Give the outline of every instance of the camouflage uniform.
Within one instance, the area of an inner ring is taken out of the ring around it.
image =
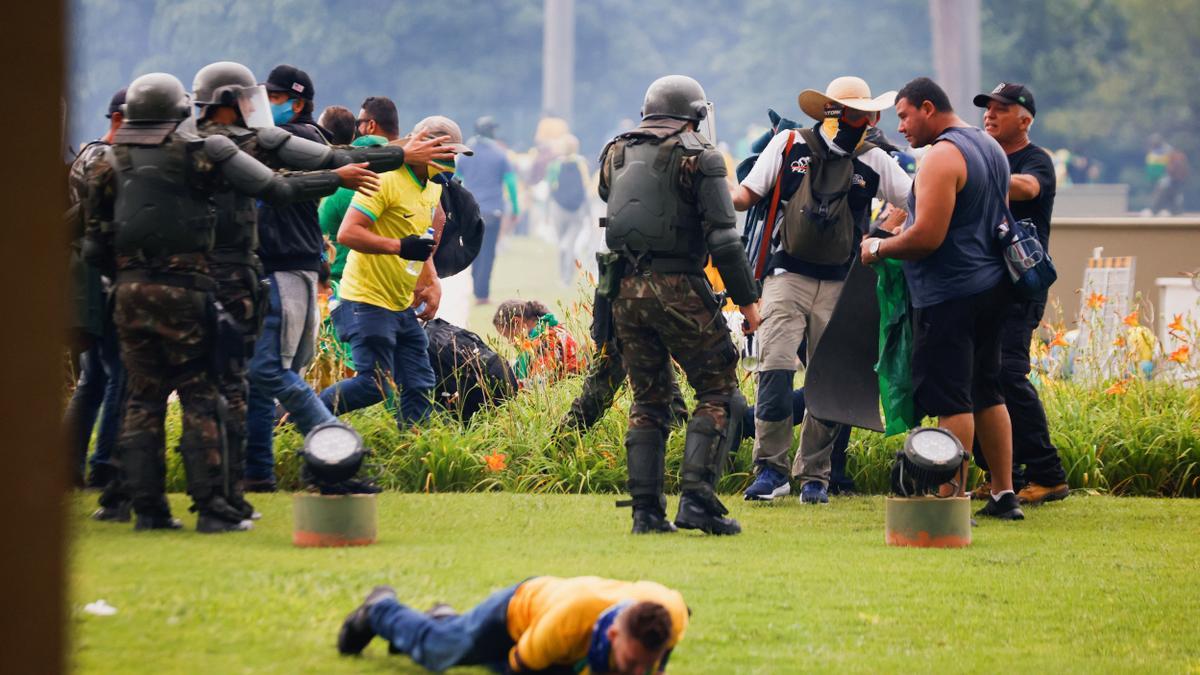
[[[628,373],[624,360],[612,339],[605,343],[601,343],[593,358],[580,395],[574,399],[567,413],[559,426],[562,431],[571,430],[586,431],[595,426],[612,405],[617,394],[625,383]],[[674,369],[668,363],[667,374],[671,381],[670,425],[672,429],[688,422],[688,408],[675,378]]]
[[[216,193],[233,190],[270,201],[295,201],[330,194],[340,185],[340,178],[329,171],[280,177],[224,137],[200,138],[178,128],[191,111],[191,101],[176,78],[159,72],[141,76],[128,86],[125,121],[105,155],[90,167],[85,211],[88,258],[103,269],[116,269],[115,314],[122,357],[128,371],[128,403],[119,445],[140,528],[180,527],[171,517],[164,493],[165,463],[165,416],[169,392],[178,391],[183,409],[183,429],[179,447],[201,532],[217,532],[248,528],[241,509],[230,506],[231,478],[221,426],[225,408],[214,374],[224,354],[237,354],[239,345],[228,344],[245,336],[230,335],[230,319],[213,296],[218,287],[208,274],[217,220]]]
[[[127,403],[117,453],[139,521],[165,526],[171,517],[165,496],[165,417],[169,393],[178,391],[183,410],[183,430],[179,447],[189,479],[189,493],[200,510],[229,508],[223,502],[215,503],[223,480],[222,443],[217,417],[221,402],[215,379],[210,375],[212,339],[209,299],[215,285],[209,277],[205,246],[196,251],[156,257],[117,255],[106,263],[116,268],[114,321],[117,326],[122,360],[127,370]],[[99,242],[94,249],[111,256],[114,213],[117,197],[117,171],[108,155],[93,162],[89,169],[87,205],[85,209],[89,240]],[[211,178],[214,167],[201,153],[192,153],[188,175],[194,184],[184,187],[198,195],[210,193],[218,184]],[[171,137],[166,144],[185,142]]]
[[[740,440],[740,431],[729,427],[740,423],[744,402],[737,390],[736,368],[738,357],[718,300],[702,271],[711,251],[738,304],[750,304],[758,297],[738,235],[722,157],[688,125],[692,118],[669,115],[646,117],[638,128],[615,138],[601,154],[600,196],[608,203],[606,242],[611,250],[624,254],[624,272],[612,295],[613,337],[628,369],[634,399],[626,442],[634,533],[673,531],[676,526],[718,534],[735,534],[741,530],[715,495],[715,485],[730,449]],[[662,473],[673,395],[672,358],[682,367],[698,401],[687,427],[681,480],[682,496],[674,525],[666,521]],[[651,86],[643,110],[649,115],[657,84]]]
[[[216,371],[218,388],[226,403],[224,423],[225,441],[228,454],[231,492],[229,501],[249,517],[255,512],[243,496],[247,427],[247,402],[249,391],[247,376],[247,364],[260,331],[266,297],[262,282],[263,269],[256,253],[258,246],[256,200],[227,189],[216,196],[217,223],[213,250],[209,258],[210,275],[216,283],[216,298],[235,323],[242,336],[243,349],[224,356]],[[273,154],[260,149],[253,132],[204,120],[196,126],[201,138],[218,133],[234,140],[241,150],[274,169]]]

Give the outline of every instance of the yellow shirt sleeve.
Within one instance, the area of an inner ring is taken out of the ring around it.
[[[387,188],[386,181],[381,181],[381,188],[371,196],[356,191],[351,202],[351,208],[355,208],[369,217],[373,222],[377,220],[391,204],[391,191]]]

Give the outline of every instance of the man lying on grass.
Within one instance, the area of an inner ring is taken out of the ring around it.
[[[424,614],[399,603],[391,586],[376,586],[346,619],[337,638],[341,654],[359,654],[376,635],[388,640],[390,653],[405,654],[424,667],[438,672],[455,666],[481,665],[502,672],[646,674],[664,672],[671,650],[683,637],[690,613],[680,593],[650,581],[628,582],[592,577],[562,578],[541,576],[496,592],[462,616],[440,603]]]

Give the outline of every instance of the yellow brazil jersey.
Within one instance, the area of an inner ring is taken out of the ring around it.
[[[672,634],[667,646],[672,649],[682,638],[688,623],[688,609],[680,593],[654,582],[643,581],[629,582],[593,577],[560,578],[544,576],[530,579],[519,586],[507,609],[507,628],[516,645],[510,652],[509,665],[515,671],[532,671],[545,669],[552,665],[585,665],[594,624],[601,614],[618,603],[650,601],[659,603],[667,609],[672,619]],[[590,669],[585,666],[580,672],[589,673]]]
[[[441,194],[441,186],[428,180],[423,186],[410,167],[406,166],[380,175],[380,190],[372,196],[355,194],[350,207],[368,216],[373,222],[372,231],[380,236],[397,239],[412,235],[423,235],[430,226]],[[366,254],[351,250],[346,263],[339,291],[341,299],[365,303],[395,311],[401,311],[411,307],[416,279],[423,263],[412,263],[412,271],[408,271],[410,262],[395,255],[379,254]]]

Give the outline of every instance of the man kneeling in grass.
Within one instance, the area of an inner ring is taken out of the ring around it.
[[[359,654],[377,634],[390,642],[390,652],[406,654],[423,667],[439,672],[454,666],[483,665],[499,672],[644,674],[664,672],[671,651],[684,635],[690,613],[680,593],[650,581],[629,582],[592,577],[560,578],[541,575],[496,592],[462,616],[440,604],[424,614],[399,603],[391,586],[376,586],[342,624],[337,645],[341,654]]]

